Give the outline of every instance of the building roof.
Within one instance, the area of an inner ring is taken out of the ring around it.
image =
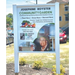
[[[47,3],[47,4],[52,3],[58,2],[61,3],[68,3],[70,1],[68,0],[53,0],[48,2]]]

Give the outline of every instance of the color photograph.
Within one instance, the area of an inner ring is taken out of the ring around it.
[[[20,51],[55,51],[55,24],[53,23],[49,23],[51,24],[47,24],[40,28],[40,29],[37,35],[37,39],[36,37],[35,40],[32,42],[22,42],[20,45],[21,47],[19,47],[19,52]],[[20,39],[25,41],[25,35],[24,34],[26,33],[20,33]],[[28,38],[28,37],[27,36],[27,38]],[[29,49],[30,50],[28,50],[28,49]],[[20,49],[21,48],[21,50]]]
[[[34,44],[35,44],[35,50],[34,51],[55,51],[55,31],[54,28],[55,28],[55,26],[54,23],[47,24],[42,27],[41,28],[38,33],[37,38],[34,40]],[[52,28],[52,29],[51,28]],[[51,30],[50,29],[51,29]]]

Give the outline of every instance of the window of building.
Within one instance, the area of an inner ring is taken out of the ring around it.
[[[59,19],[59,21],[62,21],[62,16],[60,16]]]
[[[69,21],[69,16],[66,16],[65,14],[65,21]]]
[[[65,5],[65,11],[69,11],[69,6]]]

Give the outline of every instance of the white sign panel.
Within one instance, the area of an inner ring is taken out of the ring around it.
[[[38,5],[36,6],[29,6],[17,7],[17,28],[18,28],[17,32],[18,38],[17,37],[18,41],[18,45],[19,51],[55,51],[55,28],[54,30],[55,26],[55,6],[46,5],[42,6],[43,5]],[[51,44],[53,43],[53,45]],[[53,39],[53,42],[52,41]]]

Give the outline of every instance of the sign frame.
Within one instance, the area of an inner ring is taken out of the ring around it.
[[[14,32],[14,56],[15,62],[14,60],[15,66],[15,73],[19,73],[19,53],[56,53],[56,73],[60,74],[60,56],[59,43],[59,2],[55,2],[57,3],[45,4],[43,4],[39,5],[41,4],[33,5],[13,5],[13,18]],[[17,17],[17,8],[21,7],[25,7],[24,6],[30,7],[30,6],[34,7],[37,6],[35,7],[40,6],[55,6],[55,51],[52,51],[48,52],[50,51],[45,52],[35,51],[19,51],[18,46],[18,41],[17,37],[18,39],[18,34],[17,29],[18,31],[17,24],[18,20],[17,22],[18,18]],[[56,35],[56,33],[57,33],[57,34]]]

